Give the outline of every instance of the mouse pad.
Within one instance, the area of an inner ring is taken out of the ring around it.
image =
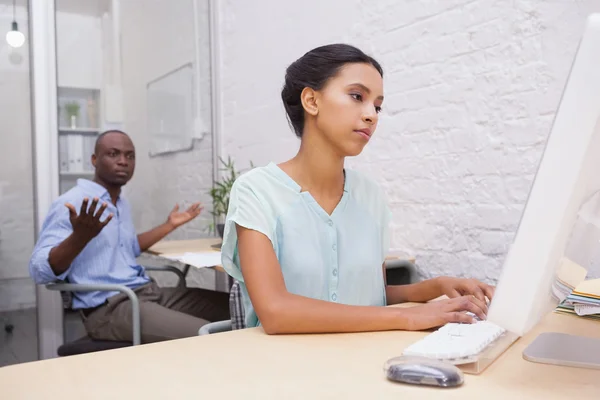
[[[585,368],[600,369],[600,339],[554,332],[547,332],[539,335],[523,352],[523,358],[529,361],[541,363]]]

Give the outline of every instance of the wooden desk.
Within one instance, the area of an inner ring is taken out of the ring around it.
[[[203,239],[180,240],[174,240],[160,241],[146,251],[150,254],[162,257],[169,258],[170,255],[179,255],[183,253],[189,252],[220,251],[211,246],[221,243],[221,238],[201,238]],[[390,260],[402,258],[414,263],[415,263],[415,257],[392,253],[386,257],[386,260]],[[224,272],[224,269],[219,265],[212,268]]]
[[[187,277],[190,267],[207,268],[202,266],[196,266],[172,260],[173,256],[178,256],[184,253],[191,252],[220,251],[215,246],[223,241],[219,238],[200,238],[202,239],[179,240],[165,240],[157,243],[146,251],[149,255],[160,257],[174,263],[179,263],[183,265],[182,271],[185,278]],[[211,269],[224,273],[224,275],[219,274],[215,275],[215,290],[228,292],[233,283],[233,278],[229,276],[221,265],[214,265]],[[400,253],[390,253],[385,260],[407,260],[414,265],[416,258]],[[219,280],[225,276],[225,282]],[[387,281],[390,282],[390,277]]]
[[[180,240],[173,240],[161,241],[150,247],[147,251],[149,254],[165,258],[168,258],[172,255],[180,255],[187,252],[220,251],[212,246],[221,243],[221,238],[200,238],[202,239]],[[219,264],[211,268],[222,272],[226,272]],[[187,264],[183,274],[187,274],[190,265]]]
[[[404,348],[426,334],[419,332],[388,332],[349,334],[268,336],[259,328],[236,331],[50,360],[41,361],[0,368],[0,386],[3,399],[105,399],[110,398],[177,399],[200,398],[213,399],[244,398],[277,399],[466,399],[490,400],[525,399],[600,399],[600,371],[533,363],[522,359],[522,350],[542,331],[559,331],[600,338],[600,323],[565,315],[549,314],[532,332],[518,341],[480,375],[466,375],[464,386],[453,389],[440,389],[404,385],[387,381],[383,372],[383,364],[387,359],[399,355]]]

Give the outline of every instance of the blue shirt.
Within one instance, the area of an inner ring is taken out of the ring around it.
[[[264,167],[256,168],[240,176],[232,187],[222,246],[222,263],[224,268],[232,277],[240,282],[246,317],[246,326],[252,327],[260,324],[249,297],[242,273],[238,254],[236,224],[261,233],[270,240],[281,268],[287,290],[291,293],[311,298],[352,305],[386,306],[385,286],[382,267],[388,250],[390,213],[382,192],[375,182],[354,171],[347,170],[344,190],[341,200],[331,215],[324,211],[308,191],[302,192],[300,186],[275,164],[271,163]]]
[[[123,284],[133,289],[150,281],[146,274],[144,268],[136,263],[136,257],[140,255],[140,249],[131,214],[129,203],[120,195],[115,206],[112,202],[108,191],[100,185],[89,180],[79,179],[76,186],[59,197],[52,205],[41,229],[40,235],[33,251],[29,266],[30,275],[37,284],[45,284],[60,280],[66,280],[70,283],[91,284]],[[50,266],[48,258],[51,249],[57,246],[73,232],[66,203],[73,204],[78,214],[85,196],[88,200],[88,208],[95,196],[99,198],[96,212],[104,201],[108,205],[101,218],[102,222],[112,212],[113,218],[96,237],[92,239],[74,260],[68,269],[60,275],[55,275]],[[96,307],[104,302],[107,298],[119,292],[76,292],[73,297],[73,309]]]

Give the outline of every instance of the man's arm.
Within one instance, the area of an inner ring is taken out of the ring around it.
[[[52,250],[59,246],[71,236],[73,231],[68,221],[68,211],[61,205],[57,205],[51,209],[45,219],[38,239],[33,250],[29,264],[29,271],[30,275],[36,284],[46,284],[58,280],[63,280],[68,270],[68,267],[60,273],[58,268],[55,272],[49,261],[49,255]]]
[[[37,284],[45,284],[58,279],[63,279],[73,261],[85,247],[108,223],[112,217],[112,213],[103,221],[99,220],[107,206],[106,202],[96,211],[98,199],[94,199],[88,210],[88,200],[86,197],[82,202],[79,216],[72,204],[56,205],[49,213],[43,225],[39,239],[34,249],[29,267],[31,276]]]
[[[185,211],[179,213],[179,207],[177,204],[170,213],[166,222],[152,229],[137,236],[141,253],[145,251],[180,226],[190,221],[199,215],[202,209],[199,203],[194,203]]]
[[[51,249],[48,256],[48,262],[54,274],[58,276],[67,271],[73,261],[90,241],[76,236],[76,234],[72,233],[66,239],[56,246]]]
[[[108,204],[104,202],[96,212],[96,209],[99,201],[98,197],[93,199],[88,210],[88,199],[84,198],[78,215],[75,208],[72,204],[66,203],[65,205],[69,212],[69,218],[73,231],[67,238],[55,247],[51,249],[48,257],[48,261],[55,275],[59,275],[67,271],[73,261],[91,240],[99,234],[112,218],[112,213],[103,221],[99,221]]]
[[[137,236],[141,252],[145,251],[162,239],[174,230],[176,228],[168,222],[166,222],[146,232],[142,233]]]

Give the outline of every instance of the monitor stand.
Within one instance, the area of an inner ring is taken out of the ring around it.
[[[528,361],[540,363],[583,368],[600,369],[600,339],[554,332],[546,332],[540,334],[523,352],[523,358]]]

